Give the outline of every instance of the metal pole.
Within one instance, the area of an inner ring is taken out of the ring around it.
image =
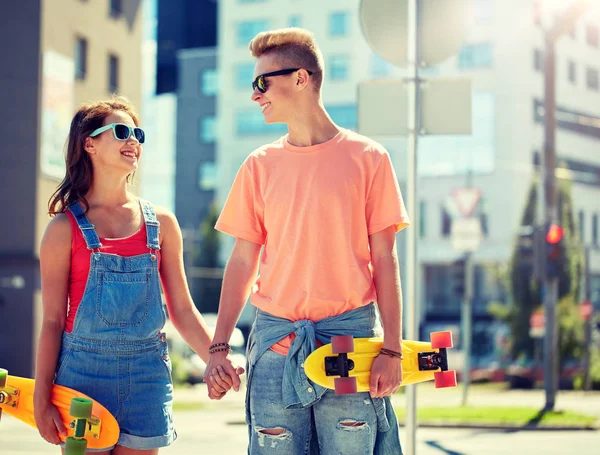
[[[471,360],[472,332],[472,306],[474,291],[474,268],[473,257],[471,253],[466,253],[465,260],[465,293],[462,304],[462,324],[464,360],[462,399],[462,406],[466,406],[468,397],[468,389],[470,382]]]
[[[555,173],[556,165],[555,138],[556,121],[555,108],[555,73],[556,69],[555,52],[555,44],[554,37],[549,33],[545,33],[544,109],[544,159],[545,171],[544,175],[545,211],[545,226],[547,227],[558,221],[556,199],[557,201],[557,193]],[[550,411],[554,409],[557,388],[558,362],[558,326],[556,316],[556,309],[558,297],[558,278],[549,278],[546,273],[544,281],[545,296],[544,303],[546,322],[546,330],[544,342],[544,368],[545,410]]]
[[[408,128],[407,159],[407,203],[410,217],[414,226],[418,226],[417,177],[417,143],[419,131],[419,81],[418,77],[419,57],[419,0],[408,0],[408,111],[407,124]],[[419,266],[417,258],[417,234],[418,228],[414,227],[408,230],[406,274],[407,278],[406,287],[406,307],[410,308],[406,331],[406,339],[418,340],[420,312],[417,288],[419,275]],[[416,455],[416,434],[417,428],[416,405],[416,385],[409,385],[406,391],[406,455]]]
[[[583,389],[588,392],[591,388],[590,361],[590,357],[592,346],[592,317],[590,317],[584,321],[584,337],[585,339],[584,344],[585,348],[584,355],[584,368]],[[585,274],[584,301],[591,301],[590,270],[590,251],[589,247],[585,247]]]

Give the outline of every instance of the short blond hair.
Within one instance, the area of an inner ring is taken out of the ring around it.
[[[254,58],[258,58],[264,55],[275,55],[275,59],[282,68],[293,68],[297,67],[306,69],[313,73],[311,77],[313,81],[315,90],[320,91],[324,75],[324,65],[323,56],[317,45],[312,32],[301,28],[293,27],[261,32],[253,38],[249,44],[249,49],[250,53]]]

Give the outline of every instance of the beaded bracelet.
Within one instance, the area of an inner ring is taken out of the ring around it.
[[[209,350],[214,348],[222,346],[226,346],[229,347],[229,344],[225,342],[221,342],[219,343],[215,343],[209,346]]]
[[[226,347],[209,349],[209,354],[213,354],[217,352],[226,352],[231,353],[232,351],[232,349],[228,346]]]
[[[403,354],[400,352],[398,352],[384,348],[381,348],[380,353],[381,354],[389,356],[393,358],[399,358],[399,359],[403,360]]]

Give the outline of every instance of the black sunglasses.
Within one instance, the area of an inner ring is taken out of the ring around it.
[[[265,79],[267,77],[271,77],[290,74],[296,72],[302,68],[291,68],[289,69],[284,69],[268,73],[263,74],[256,77],[256,79],[252,82],[252,86],[253,90],[258,89],[260,93],[265,93],[268,87],[267,83]],[[314,74],[311,71],[307,70],[308,74],[310,75]]]

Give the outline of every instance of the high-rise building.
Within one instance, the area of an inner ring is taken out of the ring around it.
[[[16,375],[31,376],[33,372],[35,348],[42,318],[39,269],[39,244],[48,221],[47,202],[65,174],[63,153],[71,119],[76,109],[84,102],[109,98],[114,92],[126,96],[140,110],[142,13],[140,3],[135,1],[24,0],[19,2],[4,2],[0,20],[0,135],[3,139],[0,148],[0,202],[3,208],[0,226],[0,319],[5,323],[0,338],[0,357],[2,365]]]
[[[418,146],[420,219],[412,221],[411,229],[418,229],[420,277],[418,300],[422,317],[421,336],[436,328],[460,327],[460,298],[454,295],[449,284],[452,262],[461,255],[452,248],[450,235],[452,219],[458,216],[455,189],[471,185],[481,190],[481,200],[472,214],[481,220],[484,237],[479,250],[474,254],[476,281],[473,313],[475,332],[489,333],[491,318],[486,311],[489,302],[506,300],[506,292],[494,269],[504,267],[510,257],[530,184],[535,170],[535,157],[543,148],[543,123],[539,105],[543,99],[543,40],[534,0],[474,0],[468,12],[470,25],[464,45],[457,54],[439,65],[423,72],[423,76],[466,77],[472,80],[473,135],[469,136],[420,136]],[[326,71],[323,89],[324,104],[334,121],[347,128],[357,129],[357,83],[371,79],[401,77],[402,73],[372,53],[362,35],[359,22],[359,0],[284,2],[272,0],[224,0],[219,3],[219,60],[220,88],[217,106],[217,199],[220,205],[224,202],[240,164],[252,150],[286,133],[284,125],[265,125],[258,104],[250,100],[254,63],[248,52],[248,42],[260,31],[290,26],[306,27],[314,33],[325,57]],[[572,182],[573,198],[584,244],[591,247],[593,302],[600,309],[600,254],[598,198],[600,194],[600,114],[598,18],[590,14],[582,18],[571,32],[560,41],[557,48],[558,160]],[[390,152],[401,184],[406,181],[404,138],[374,138],[384,144]],[[225,236],[222,261],[228,257],[233,241]]]

